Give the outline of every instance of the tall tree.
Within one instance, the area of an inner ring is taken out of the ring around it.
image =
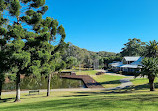
[[[134,39],[128,39],[128,41],[130,41],[123,45],[126,47],[122,48],[122,50],[121,55],[124,56],[140,56],[144,54],[143,51],[144,53],[145,47],[145,42],[141,42],[141,40],[140,39],[132,38]]]
[[[25,43],[21,40],[17,40],[15,39],[10,45],[10,50],[14,50],[14,51],[11,57],[10,61],[12,69],[12,73],[14,70],[16,74],[16,97],[15,102],[20,101],[20,76],[23,72],[24,68],[27,67],[28,63],[29,65],[30,59],[30,53],[23,50],[21,49],[24,47]]]
[[[29,65],[30,61],[30,52],[27,52],[24,48],[27,42],[28,38],[32,37],[28,33],[32,31],[33,34],[35,32],[33,31],[32,30],[32,26],[34,29],[35,24],[39,23],[42,19],[42,14],[43,14],[47,11],[48,7],[43,5],[45,4],[45,0],[0,0],[5,3],[7,7],[3,14],[10,19],[9,20],[9,21],[7,37],[10,39],[10,42],[8,42],[8,51],[9,49],[12,53],[10,56],[9,63],[10,61],[10,67],[12,71],[16,73],[16,97],[15,102],[20,100],[20,74],[23,73],[24,73],[25,68]],[[27,29],[23,28],[26,27]]]
[[[9,40],[9,42],[7,42],[7,50],[11,53],[9,56],[9,60],[6,62],[9,63],[11,72],[16,74],[16,97],[15,102],[20,100],[20,74],[33,74],[37,76],[41,74],[50,74],[51,70],[55,70],[54,60],[54,56],[52,56],[62,49],[65,45],[64,40],[66,35],[63,26],[58,26],[58,22],[57,21],[53,19],[48,17],[44,20],[42,20],[42,15],[48,10],[48,6],[45,6],[45,0],[1,0],[0,2],[2,7],[4,2],[6,8],[3,14],[7,17],[9,17],[9,24],[7,28],[7,36],[6,36]],[[54,48],[51,43],[52,41],[55,42],[56,38],[56,34],[62,35],[61,36],[59,43]],[[66,65],[61,61],[61,67],[59,67],[59,63],[57,69],[61,68]]]
[[[6,9],[7,5],[5,2],[6,1],[1,0],[0,3],[0,100],[1,98],[2,86],[5,80],[5,75],[4,75],[9,69],[8,65],[9,65],[7,62],[8,57],[9,53],[8,51],[7,53],[7,44],[10,39],[6,37],[8,36],[6,36],[7,34],[7,29],[6,24],[7,26],[8,19],[4,18],[3,13],[4,15],[4,10]]]
[[[51,50],[45,49],[45,53],[46,52],[50,53],[48,55],[50,56],[47,62],[45,62],[42,64],[40,65],[47,64],[47,69],[49,66],[49,71],[47,71],[47,74],[46,74],[48,78],[47,91],[47,96],[51,95],[50,94],[50,87],[51,77],[51,73],[53,73],[55,68],[51,68],[56,66],[54,61],[52,65],[53,58],[52,60],[52,58],[54,54],[62,50],[65,45],[66,45],[64,41],[65,37],[66,37],[65,30],[61,24],[59,27],[58,21],[53,19],[54,18],[46,17],[48,18],[44,19],[39,23],[34,26],[34,31],[38,34],[45,34],[43,33],[47,34],[47,38],[44,41],[51,46],[52,44],[56,43],[54,47]],[[42,46],[41,48],[43,48]],[[54,59],[56,59],[55,57]],[[58,36],[59,35],[61,36]],[[53,65],[55,66],[52,66]]]
[[[67,68],[71,69],[73,66],[77,66],[78,64],[77,58],[76,58],[72,56],[68,57],[67,56],[66,65],[67,63]]]
[[[43,25],[43,26],[47,28],[49,30],[44,30],[49,32],[48,33],[50,34],[50,37],[48,41],[51,46],[51,43],[56,42],[57,37],[56,36],[57,34],[61,35],[60,38],[58,38],[60,41],[58,45],[57,43],[57,47],[51,52],[49,53],[53,55],[54,54],[57,52],[62,50],[64,43],[65,35],[66,37],[65,31],[62,25],[58,26],[58,24],[57,20],[53,20],[55,19],[48,17],[44,20]],[[47,91],[47,96],[51,95],[50,94],[50,86],[51,78],[51,74],[48,74],[48,78]],[[51,65],[51,59],[49,62],[49,65]],[[52,73],[55,71],[51,69],[51,73]]]

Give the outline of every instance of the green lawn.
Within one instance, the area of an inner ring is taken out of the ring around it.
[[[120,85],[121,84],[120,79],[126,78],[122,76],[120,76],[108,75],[104,74],[102,75],[91,75],[91,77],[101,84],[103,87],[108,88],[116,87]]]
[[[53,92],[50,97],[45,97],[46,93],[44,93],[40,95],[27,96],[26,94],[22,94],[21,101],[22,102],[17,103],[13,103],[13,99],[10,99],[16,96],[14,95],[3,95],[3,98],[6,98],[6,102],[0,102],[0,111],[44,111],[51,110],[56,111],[54,110],[63,111],[79,111],[77,110],[84,111],[133,111],[157,111],[158,107],[158,92],[147,92],[149,91],[142,92],[138,92],[132,93],[115,91],[115,92],[94,91],[88,92],[90,91],[84,92]],[[7,100],[8,97],[8,102]]]
[[[103,87],[108,88],[116,87],[120,85],[122,83],[118,80],[125,78],[126,77],[121,76],[111,75],[101,74],[103,75],[96,75],[97,71],[93,70],[88,70],[90,71],[86,71],[76,72],[77,75],[89,75],[103,86]]]
[[[21,102],[17,103],[14,103],[15,95],[13,94],[8,95],[4,94],[2,96],[3,100],[0,100],[0,111],[44,111],[51,110],[56,111],[54,110],[61,111],[90,111],[88,110],[95,111],[138,111],[136,110],[143,111],[157,111],[158,107],[158,91],[153,92],[149,92],[149,90],[147,86],[146,86],[148,82],[148,79],[140,78],[135,79],[131,80],[135,86],[134,90],[128,89],[117,90],[107,91],[99,91],[101,90],[93,91],[71,91],[51,92],[51,96],[50,97],[46,97],[46,93],[40,93],[40,95],[34,95],[28,96],[28,94],[21,94]],[[118,86],[120,84],[119,80],[125,77],[121,76],[107,75],[106,74],[100,75],[95,75],[95,71],[82,71],[82,74],[86,74],[89,75],[102,84],[105,88]],[[156,87],[158,86],[157,84]]]
[[[98,72],[97,71],[93,70],[82,70],[78,71],[80,70],[70,69],[66,69],[62,71],[70,71],[74,72],[78,75],[94,75]]]
[[[136,79],[132,79],[131,81],[133,84],[134,85],[138,85],[147,84],[148,83],[148,79],[146,78],[134,78]]]
[[[76,75],[94,75],[98,72],[94,70],[88,70],[86,71],[80,71],[76,72]]]
[[[120,85],[122,83],[118,80],[125,78],[126,77],[121,76],[111,75],[102,74],[104,75],[96,75],[97,71],[93,70],[80,71],[76,70],[78,71],[72,70],[78,75],[89,75],[90,76],[102,85],[103,87],[108,88],[116,87]],[[71,70],[66,70],[69,71]]]
[[[137,79],[132,79],[131,82],[132,82],[134,86],[133,89],[136,90],[149,90],[149,83],[148,85],[149,81],[148,78],[135,78]],[[154,82],[155,82],[155,88],[158,88],[158,81],[157,83],[158,79],[156,78]]]

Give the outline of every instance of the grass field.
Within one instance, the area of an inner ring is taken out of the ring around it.
[[[134,86],[133,89],[136,90],[149,90],[149,83],[148,85],[149,81],[148,78],[135,78],[137,79],[132,79],[131,82],[132,82]],[[155,78],[154,84],[155,82],[155,88],[158,88],[158,78]]]
[[[121,76],[108,75],[104,74],[102,75],[91,75],[91,77],[101,84],[103,87],[108,88],[116,87],[120,85],[121,84],[120,79],[126,78]]]
[[[92,70],[80,71],[76,70],[78,71],[73,70],[77,75],[89,75],[90,76],[102,85],[103,87],[108,88],[116,87],[120,85],[122,83],[118,80],[125,78],[126,77],[121,76],[111,75],[102,74],[104,75],[97,75],[95,74],[99,71]],[[72,70],[67,70],[67,71],[71,71]]]
[[[149,92],[149,90],[147,86],[148,82],[148,78],[137,78],[131,80],[135,86],[133,89],[128,88],[128,89],[117,90],[105,91],[98,90],[94,91],[71,91],[51,92],[51,96],[50,97],[46,97],[46,93],[43,92],[38,95],[33,95],[29,96],[28,94],[22,93],[21,96],[21,102],[15,103],[13,102],[15,98],[15,94],[8,94],[10,95],[3,94],[2,97],[3,100],[0,100],[0,111],[45,111],[49,110],[58,111],[139,111],[157,111],[158,109],[158,91],[153,92]],[[85,75],[89,75],[102,84],[105,88],[118,86],[120,84],[119,80],[125,77],[121,76],[117,76],[102,74],[104,75],[95,75],[96,71],[83,71],[79,74]],[[158,86],[156,83],[156,87]],[[154,81],[157,82],[157,80]]]
[[[84,111],[90,111],[88,110],[95,111],[139,111],[157,111],[158,107],[158,92],[150,92],[146,91],[142,92],[135,92],[131,93],[127,92],[112,91],[108,92],[102,91],[90,91],[92,92],[86,91],[88,92],[53,92],[50,97],[45,97],[46,93],[43,93],[39,95],[26,96],[28,95],[22,93],[21,102],[17,103],[13,103],[14,99],[10,99],[15,97],[15,95],[3,95],[4,100],[5,102],[0,101],[0,111],[45,111],[49,110],[68,111],[79,111],[77,110]]]
[[[86,71],[80,71],[76,72],[76,75],[94,75],[98,72],[94,70],[88,70]]]
[[[96,75],[97,71],[93,70],[88,70],[90,71],[86,71],[76,72],[77,75],[89,75],[90,76],[102,85],[103,87],[107,88],[116,87],[120,85],[122,83],[118,80],[125,78],[125,77],[113,75],[108,75],[104,74],[100,75]]]
[[[136,79],[132,79],[131,81],[133,84],[134,85],[140,85],[147,84],[149,82],[147,78],[134,78]]]
[[[98,72],[97,71],[93,70],[82,70],[78,71],[80,70],[71,69],[67,69],[62,71],[70,71],[74,72],[78,75],[94,75]]]

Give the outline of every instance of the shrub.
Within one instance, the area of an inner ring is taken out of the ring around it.
[[[9,74],[8,77],[10,81],[15,81],[16,79],[16,75],[14,74]]]

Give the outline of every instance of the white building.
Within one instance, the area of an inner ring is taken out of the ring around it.
[[[141,68],[141,64],[142,66],[141,62],[143,58],[144,57],[136,56],[137,57],[131,56],[127,56],[129,57],[123,57],[122,61],[120,62],[115,62],[108,64],[109,67],[115,71],[119,71],[132,72],[137,71],[135,70]]]

